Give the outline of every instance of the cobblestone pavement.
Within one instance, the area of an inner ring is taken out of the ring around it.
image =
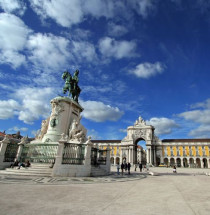
[[[169,176],[173,176],[172,169],[170,168],[152,168],[151,167],[149,171],[144,170],[143,172],[134,171],[132,170],[130,176],[126,171],[122,176],[121,172],[119,176],[114,169],[112,166],[112,170],[110,175],[108,176],[96,177],[43,177],[31,176],[9,175],[1,175],[0,173],[0,183],[11,184],[9,183],[18,184],[27,184],[34,185],[38,184],[55,185],[76,184],[81,184],[102,183],[106,183],[127,182],[137,180],[145,179],[147,177],[151,177],[148,172],[154,172],[158,174],[158,176],[162,176],[166,175]],[[206,169],[177,169],[178,173],[177,176],[182,176],[201,175],[205,175],[208,171],[210,174],[210,170]]]
[[[59,185],[70,184],[80,184],[101,183],[106,183],[125,182],[129,181],[140,180],[146,178],[148,174],[147,173],[139,174],[139,173],[128,175],[127,173],[123,175],[118,175],[114,172],[109,175],[110,176],[94,177],[44,177],[30,176],[10,175],[0,175],[0,183],[4,183],[7,184],[11,183],[16,184],[28,184],[32,185],[41,184]]]

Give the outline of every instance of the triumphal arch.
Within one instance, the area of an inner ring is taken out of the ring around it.
[[[122,147],[121,160],[125,158],[129,160],[130,162],[134,164],[139,162],[137,159],[137,144],[140,140],[144,140],[146,142],[146,146],[147,150],[146,149],[147,155],[147,163],[155,165],[156,161],[156,152],[155,147],[157,143],[158,139],[155,135],[154,132],[155,128],[151,125],[147,125],[145,121],[146,120],[143,120],[141,116],[135,121],[135,122],[133,126],[129,126],[127,129],[127,135],[121,142]]]

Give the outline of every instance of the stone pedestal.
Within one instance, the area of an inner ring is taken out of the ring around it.
[[[6,136],[0,143],[0,169],[5,169],[3,168],[7,167],[8,164],[4,162],[4,158],[7,146],[9,143],[10,142],[8,138]]]
[[[15,161],[20,161],[21,154],[24,146],[24,143],[21,142],[17,145],[19,145],[18,150]]]
[[[80,119],[80,114],[83,110],[83,109],[79,104],[67,97],[57,97],[51,100],[52,111],[51,114],[49,121],[48,128],[46,133],[42,139],[41,143],[48,142],[58,142],[59,139],[61,139],[61,134],[69,135],[69,130],[73,121],[74,120],[79,121]]]

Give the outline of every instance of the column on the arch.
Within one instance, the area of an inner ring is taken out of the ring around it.
[[[147,163],[150,163],[150,149],[151,148],[147,147]]]
[[[152,163],[153,153],[151,145],[151,141],[147,141],[148,146],[146,147],[150,150],[147,151],[149,151],[148,155],[149,157],[148,161],[149,159],[149,162],[147,162],[151,164]]]
[[[126,147],[126,151],[127,157],[126,162],[129,162],[130,161],[129,150],[129,146]]]
[[[153,163],[152,164],[156,166],[156,150],[154,145],[153,152]]]
[[[151,146],[150,148],[150,164],[152,164],[153,155],[153,151]]]
[[[129,146],[130,156],[130,163],[133,164],[133,147],[131,146]]]

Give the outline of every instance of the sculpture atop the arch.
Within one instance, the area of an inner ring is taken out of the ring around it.
[[[143,119],[140,115],[139,118],[135,121],[134,126],[142,126],[146,125],[145,119],[144,121]]]

